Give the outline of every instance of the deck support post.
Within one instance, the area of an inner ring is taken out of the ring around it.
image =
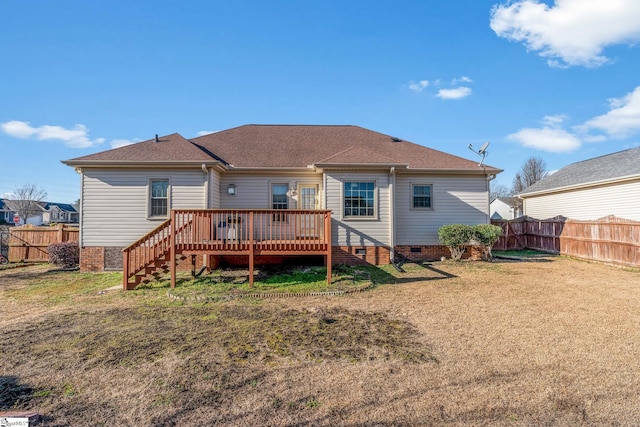
[[[123,254],[123,290],[128,290],[129,273],[130,269],[129,258],[129,251],[124,251]]]
[[[169,262],[170,266],[171,282],[171,288],[175,288],[176,284],[176,271],[177,267],[176,262],[176,233],[175,212],[173,209],[171,212],[170,237],[170,258]]]
[[[331,212],[329,211],[325,213],[325,224],[324,228],[325,232],[325,236],[324,236],[326,247],[326,254],[325,259],[327,270],[327,283],[329,287],[331,285],[332,275],[332,244],[331,221]]]
[[[254,285],[254,251],[255,247],[254,240],[254,212],[250,212],[249,217],[249,229],[248,234],[249,232],[249,285],[252,289]]]

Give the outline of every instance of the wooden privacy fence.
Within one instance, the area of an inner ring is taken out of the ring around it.
[[[628,220],[612,216],[595,220],[588,221],[567,219],[563,217],[541,220],[525,217],[509,221],[493,220],[492,224],[502,227],[503,235],[492,248],[496,250],[508,250],[531,249],[546,251],[586,259],[634,267],[640,267],[640,222]]]
[[[77,242],[79,238],[79,228],[69,226],[62,223],[52,227],[46,226],[42,227],[29,225],[11,228],[10,233],[8,258],[10,262],[48,262],[49,258],[48,250],[48,246],[53,243],[72,242]]]

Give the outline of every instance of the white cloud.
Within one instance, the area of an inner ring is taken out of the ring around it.
[[[472,92],[471,88],[462,86],[457,88],[451,89],[440,89],[436,95],[439,98],[447,100],[454,100],[461,99],[470,95]]]
[[[219,132],[219,130],[210,131],[204,130],[202,131],[198,131],[196,134],[197,138],[198,137],[202,136]]]
[[[429,85],[429,81],[427,80],[422,80],[418,82],[415,82],[411,81],[408,86],[410,90],[414,91],[415,92],[421,92]]]
[[[469,83],[473,82],[473,80],[466,76],[461,76],[463,77],[452,79],[451,84],[454,85],[454,86],[459,84],[460,83]]]
[[[526,147],[533,148],[554,153],[573,151],[581,146],[581,141],[574,135],[562,129],[558,129],[547,127],[541,128],[525,128],[518,131],[507,136],[507,139],[515,141]]]
[[[140,141],[140,139],[136,138],[132,140],[122,139],[118,139],[112,140],[110,144],[112,149],[113,148],[118,148],[136,143]]]
[[[492,6],[490,26],[498,36],[503,37],[511,41],[521,42],[529,49],[548,59],[547,63],[551,66],[559,67],[576,66],[596,67],[606,63],[609,59],[601,54],[606,47],[621,44],[631,45],[640,40],[640,0],[555,0],[551,6],[536,0],[518,0]]]
[[[568,116],[561,114],[557,114],[559,115],[548,115],[543,117],[542,122],[545,126],[555,128],[559,127],[562,123],[568,119]]]
[[[615,98],[609,99],[610,109],[608,113],[592,118],[579,127],[579,131],[588,131],[595,129],[603,131],[613,138],[623,138],[628,137],[640,131],[640,85],[634,91],[621,98]]]
[[[604,114],[590,119],[579,125],[573,126],[570,131],[563,129],[563,124],[569,117],[563,114],[546,116],[541,120],[543,128],[524,128],[507,136],[508,139],[518,142],[524,146],[552,152],[562,152],[575,150],[585,143],[594,143],[606,141],[610,139],[623,139],[640,133],[640,85],[622,98],[609,98],[610,111]]]
[[[13,199],[17,196],[14,193],[10,192],[4,192],[6,193],[2,193],[0,196],[1,199]]]
[[[85,125],[77,124],[71,129],[66,129],[60,126],[45,125],[38,127],[32,127],[29,122],[17,121],[11,121],[0,124],[0,127],[5,134],[22,139],[34,138],[40,140],[57,140],[61,141],[67,146],[74,148],[85,148],[101,144],[106,140],[103,138],[99,138],[92,140],[88,137],[88,129]]]

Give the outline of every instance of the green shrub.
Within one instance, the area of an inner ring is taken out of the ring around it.
[[[491,248],[498,240],[503,233],[503,231],[501,227],[489,224],[480,224],[472,227],[473,235],[473,240],[477,241],[482,247],[483,259],[487,260],[491,259]]]
[[[79,264],[79,247],[77,242],[67,242],[63,243],[55,243],[48,246],[49,258],[49,262],[61,268],[68,269],[77,267]]]
[[[448,224],[450,225],[445,225],[439,228],[438,233],[439,242],[447,246],[451,253],[452,259],[456,261],[460,260],[470,242],[474,236],[473,227],[465,224]]]

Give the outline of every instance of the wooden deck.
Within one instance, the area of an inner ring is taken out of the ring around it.
[[[169,219],[147,234],[123,250],[124,263],[124,273],[123,286],[127,289],[132,289],[149,275],[153,275],[157,269],[168,268],[171,273],[171,287],[175,286],[178,257],[188,255],[244,255],[248,256],[250,286],[253,286],[254,258],[259,255],[324,255],[327,267],[327,282],[331,281],[331,212],[327,210],[173,210]]]

